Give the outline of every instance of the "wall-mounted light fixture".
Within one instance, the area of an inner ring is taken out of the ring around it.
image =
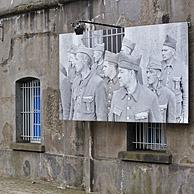
[[[86,28],[85,24],[89,24],[96,25],[104,26],[114,28],[123,28],[120,26],[112,25],[110,24],[98,23],[90,21],[81,20],[75,23],[72,23],[72,27],[74,27],[74,30],[77,36],[78,35],[83,34],[83,33],[86,29]]]
[[[0,40],[3,41],[4,39],[4,27],[2,21],[0,21]]]

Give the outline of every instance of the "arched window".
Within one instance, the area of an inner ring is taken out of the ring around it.
[[[29,77],[27,78],[23,78],[17,81],[16,84],[16,142],[21,143],[40,143],[41,141],[41,106],[40,85],[40,80],[35,78]]]

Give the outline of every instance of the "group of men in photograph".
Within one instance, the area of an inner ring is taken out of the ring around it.
[[[162,47],[161,53],[163,60],[160,61],[150,56],[145,72],[143,72],[140,65],[142,56],[136,57],[132,55],[136,45],[127,38],[123,37],[121,50],[118,54],[105,50],[104,44],[98,44],[93,48],[89,48],[82,45],[78,47],[72,46],[68,51],[68,60],[70,64],[65,72],[64,66],[60,71],[64,74],[64,78],[61,83],[61,97],[63,117],[64,120],[106,121],[131,122],[148,122],[175,123],[184,122],[184,110],[184,104],[183,102],[187,100],[184,94],[184,78],[177,66],[177,62],[175,58],[176,48],[176,40],[167,34]],[[143,78],[142,74],[146,72],[147,83],[143,83]]]

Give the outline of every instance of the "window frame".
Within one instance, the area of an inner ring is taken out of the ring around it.
[[[26,78],[22,78],[16,81],[15,87],[16,91],[15,90],[16,96],[16,104],[15,102],[16,108],[16,143],[30,143],[35,144],[33,143],[40,144],[42,143],[42,137],[41,114],[41,84],[40,79],[33,77],[24,77]],[[24,138],[25,134],[26,135],[24,127],[24,118],[22,114],[26,114],[24,112],[23,105],[24,107],[24,100],[22,95],[24,94],[22,90],[22,85],[26,83],[31,83],[31,85],[26,87],[26,94],[27,98],[31,98],[25,103],[31,103],[25,105],[28,106],[32,108],[31,110],[30,108],[28,113],[26,113],[30,116],[27,119],[29,120],[29,124],[31,124],[31,127],[27,128],[29,136]],[[36,140],[34,137],[34,130],[35,122],[34,118],[38,118],[38,116],[37,115],[33,116],[39,111],[39,134],[40,134]],[[33,103],[33,101],[38,97],[34,95],[34,89],[39,92],[39,110],[37,112],[36,108],[38,107],[34,107]],[[32,84],[36,83],[37,81],[38,83],[37,87],[36,87]],[[28,95],[27,93],[28,91]],[[32,107],[33,104],[33,108]]]
[[[165,151],[167,150],[166,135],[166,124],[162,123],[129,123],[127,126],[127,150],[130,151]]]
[[[125,34],[125,29],[123,28],[113,28],[109,29],[109,28],[107,29],[99,30],[94,33],[94,34],[89,31],[90,32],[84,32],[84,34],[82,40],[85,46],[91,48],[92,48],[97,44],[105,43],[105,50],[116,53],[120,52],[122,44],[122,40]]]
[[[136,126],[137,123],[133,123],[128,123],[127,128],[127,151],[122,151],[118,153],[118,158],[123,161],[128,162],[139,162],[143,163],[160,164],[165,164],[167,165],[172,164],[172,154],[167,150],[166,137],[166,132],[165,134],[166,128],[166,124],[164,125],[161,124],[164,128],[165,145],[165,149],[137,149],[134,143],[136,136],[135,132]],[[147,124],[148,126],[148,123],[138,123],[139,124]]]

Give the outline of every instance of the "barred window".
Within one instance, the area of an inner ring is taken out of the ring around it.
[[[124,36],[124,28],[114,28],[116,29],[111,29],[103,30],[103,41],[105,44],[105,50],[106,50],[116,53],[120,52],[122,45],[122,40]]]
[[[95,31],[91,33],[92,32],[85,32],[82,39],[83,43],[86,47],[90,47],[91,48],[95,47],[96,44],[99,44],[104,43],[105,45],[105,50],[116,53],[120,52],[122,44],[122,40],[125,34],[124,29],[125,28],[114,28],[110,29],[102,30]]]
[[[157,123],[135,123],[133,124],[128,124],[127,134],[128,142],[128,150],[158,150],[158,151],[162,150],[166,150],[167,145],[166,144],[165,134],[166,126],[165,124]]]
[[[17,142],[36,143],[40,143],[41,141],[41,112],[40,110],[41,106],[40,85],[40,81],[39,79],[31,78],[23,78],[25,79],[18,80],[16,83],[16,116],[17,114],[16,121],[16,140]]]

